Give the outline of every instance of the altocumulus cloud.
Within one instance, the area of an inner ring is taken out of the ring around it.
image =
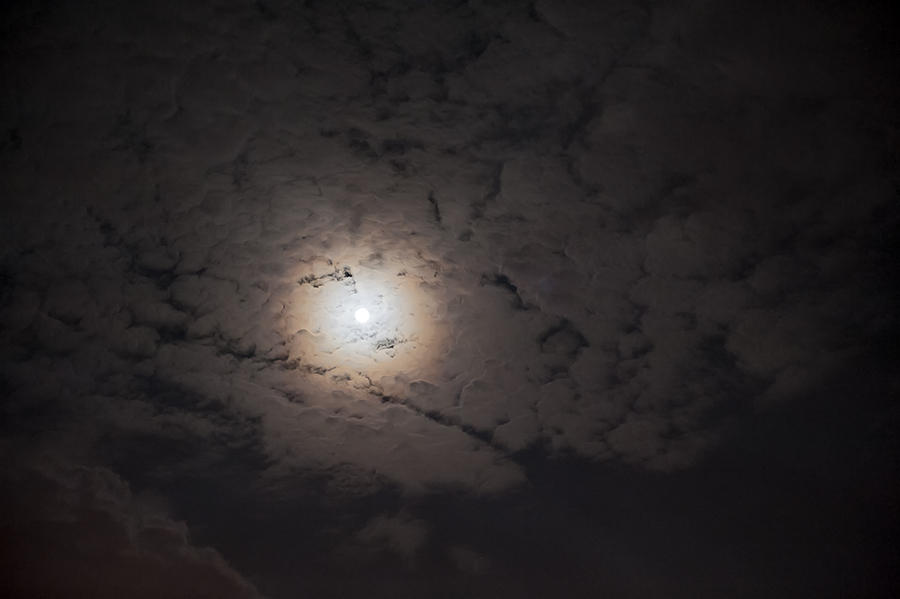
[[[95,69],[92,77],[72,82],[70,68],[36,37],[27,42],[15,76],[46,63],[37,81],[24,88],[32,108],[15,124],[26,145],[7,152],[9,194],[34,200],[8,205],[4,313],[12,409],[27,411],[36,403],[59,401],[78,423],[100,412],[116,426],[179,427],[201,437],[224,425],[196,415],[196,403],[256,421],[269,457],[308,466],[348,463],[380,471],[407,486],[455,483],[489,492],[516,484],[523,476],[508,454],[538,442],[603,460],[615,456],[661,469],[690,464],[716,432],[707,415],[730,403],[785,396],[804,389],[854,349],[836,349],[850,319],[867,328],[884,306],[870,303],[862,313],[853,304],[872,282],[855,280],[854,267],[889,196],[889,178],[877,165],[835,157],[836,145],[877,151],[877,141],[844,124],[849,106],[837,100],[787,121],[788,88],[758,98],[752,74],[729,62],[735,49],[721,41],[709,72],[695,67],[698,49],[667,47],[682,26],[665,11],[652,17],[632,7],[607,46],[584,51],[577,7],[539,6],[537,22],[486,14],[482,20],[509,41],[480,47],[443,76],[450,104],[415,95],[414,84],[436,67],[419,40],[403,50],[415,67],[395,76],[381,61],[401,60],[383,47],[401,21],[385,6],[386,29],[360,27],[356,43],[327,28],[295,47],[283,27],[254,21],[244,53],[222,45],[212,24],[250,19],[249,7],[217,20],[195,7],[156,32],[180,40],[176,55],[119,27],[86,39],[71,60]],[[347,367],[334,353],[342,343],[316,344],[324,292],[341,285],[346,272],[406,278],[431,303],[425,326],[370,352],[420,339],[419,359]],[[430,51],[456,52],[471,15],[440,20],[425,6],[412,22],[440,30]],[[175,385],[198,397],[195,405],[160,414],[148,384]],[[69,92],[71,112],[57,106],[52,127],[36,128],[56,87]],[[384,86],[363,103],[357,96],[370,70],[386,69]],[[293,88],[285,74],[259,79],[260,60],[278,54],[265,68],[301,68]],[[61,37],[80,38],[89,19],[57,24]],[[558,71],[555,63],[592,67],[595,79]],[[825,95],[826,74],[812,72],[804,89]],[[574,109],[552,113],[554,88]],[[134,52],[110,53],[122,34]],[[299,65],[331,49],[308,73]],[[840,237],[846,241],[821,252],[818,243]],[[806,197],[789,198],[791,185],[803,185]],[[833,43],[827,36],[809,33],[811,44]],[[348,28],[363,14],[347,6]],[[206,22],[185,40],[176,32]],[[694,38],[713,35],[701,20]],[[792,65],[770,65],[773,79]],[[150,418],[132,417],[127,410],[150,410]],[[390,118],[374,119],[374,112],[391,109]],[[537,60],[540,69],[511,68]],[[497,72],[517,73],[501,84]],[[337,18],[324,7],[318,19]],[[156,83],[148,94],[141,77]],[[450,110],[445,122],[431,113]]]
[[[66,522],[54,535],[77,536],[82,527],[107,531],[91,541],[123,585],[133,570],[170,564],[216,596],[253,596],[253,590],[214,553],[191,545],[182,526],[162,515],[136,515],[122,475],[157,488],[219,469],[257,491],[288,502],[296,476],[322,475],[334,496],[373,496],[386,488],[410,498],[445,489],[489,497],[521,488],[527,477],[520,456],[531,450],[672,472],[695,465],[739,415],[811,394],[845,365],[863,359],[893,322],[883,281],[896,191],[886,156],[891,133],[875,83],[856,69],[855,25],[797,6],[774,20],[787,46],[775,54],[761,33],[775,17],[764,10],[748,14],[699,2],[656,7],[630,2],[469,3],[220,3],[58,6],[43,12],[17,5],[6,41],[3,162],[2,333],[5,443],[19,449],[52,444],[87,465],[24,467],[25,497],[66,490],[60,506],[36,505],[28,523]],[[427,543],[427,524],[385,514],[350,524],[360,545],[384,544],[410,564]],[[483,572],[490,559],[458,547],[449,558],[464,572]],[[363,327],[347,319],[364,297],[373,321]],[[63,571],[89,555],[76,548],[55,561]],[[23,537],[21,552],[40,550]]]

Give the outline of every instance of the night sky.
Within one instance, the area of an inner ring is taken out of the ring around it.
[[[653,0],[209,0],[7,2],[0,11],[0,566],[0,596],[14,598],[385,598],[884,598],[900,596],[900,326],[897,278],[900,261],[900,44],[890,2]]]

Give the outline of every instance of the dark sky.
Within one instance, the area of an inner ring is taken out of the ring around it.
[[[556,1],[75,0],[7,3],[0,14],[0,366],[2,485],[0,489],[0,596],[19,598],[685,598],[900,597],[898,301],[898,28],[887,2]]]

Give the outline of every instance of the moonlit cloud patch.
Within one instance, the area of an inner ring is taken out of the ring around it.
[[[506,507],[569,479],[552,468],[624,468],[638,477],[692,475],[732,440],[745,422],[835,391],[858,365],[883,360],[895,319],[887,280],[896,225],[895,119],[876,76],[885,59],[857,42],[870,21],[843,7],[733,8],[694,1],[663,5],[629,2],[218,2],[14,8],[5,34],[0,249],[0,390],[4,399],[3,446],[16,455],[61,455],[61,465],[10,467],[48,513],[27,513],[38,528],[69,518],[48,537],[64,545],[84,527],[107,526],[104,538],[88,537],[124,581],[147,560],[204,580],[222,596],[253,597],[258,591],[221,556],[238,556],[257,580],[270,580],[273,597],[295,596],[293,549],[306,572],[338,568],[342,560],[403,564],[411,596],[426,596],[425,571],[511,581],[547,556],[501,546],[481,529],[496,525],[514,539],[512,521],[542,522],[542,515]],[[590,493],[562,511],[562,530],[598,500],[593,475],[580,472]],[[618,560],[573,534],[572,553],[606,565]],[[163,509],[136,507],[142,491],[169,496],[182,523]],[[309,596],[352,596],[353,591],[309,582]],[[14,524],[23,551],[39,551]],[[602,594],[629,596],[615,580]],[[43,506],[59,490],[62,505]]]

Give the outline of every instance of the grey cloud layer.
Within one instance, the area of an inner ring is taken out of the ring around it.
[[[878,102],[855,72],[811,67],[793,50],[788,60],[744,49],[739,33],[758,39],[725,10],[699,3],[683,23],[684,11],[610,2],[602,12],[585,3],[538,2],[533,5],[475,3],[451,9],[432,4],[323,3],[301,8],[291,3],[227,4],[104,10],[115,26],[94,28],[100,9],[59,8],[37,19],[37,30],[16,42],[2,125],[20,141],[4,144],[3,337],[7,418],[36,429],[55,417],[54,431],[103,464],[110,439],[148,438],[198,449],[185,471],[223,464],[223,453],[251,446],[264,457],[262,476],[278,482],[308,468],[331,472],[343,492],[366,492],[388,483],[412,492],[452,486],[490,494],[517,486],[526,478],[515,453],[530,447],[669,470],[692,465],[740,410],[808,392],[829,372],[866,351],[868,340],[886,328],[887,292],[868,273],[887,259],[881,243],[893,190]],[[410,327],[371,341],[377,362],[345,363],[342,344],[325,347],[318,341],[313,303],[342,289],[345,265],[354,273],[406,281],[429,307],[431,337]],[[381,519],[366,526],[360,537],[411,556],[420,542],[418,525]],[[828,54],[853,35],[848,29],[800,27],[802,42]],[[478,570],[483,558],[462,547],[454,555],[462,570]],[[834,78],[861,91],[834,97]],[[795,27],[816,14],[788,17]],[[418,361],[401,352],[417,343]]]

